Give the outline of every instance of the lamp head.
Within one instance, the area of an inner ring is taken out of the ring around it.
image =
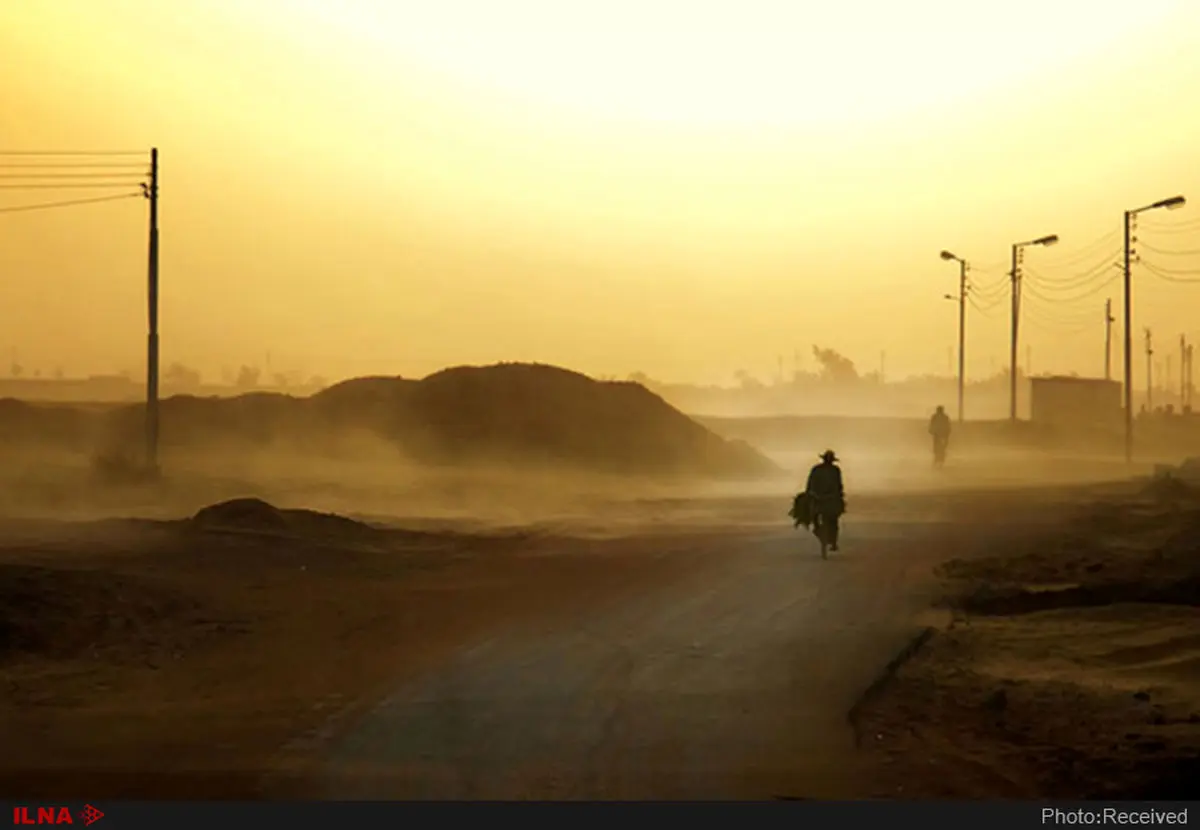
[[[1044,246],[1050,246],[1056,244],[1059,240],[1058,236],[1052,234],[1035,240],[1032,244]]]

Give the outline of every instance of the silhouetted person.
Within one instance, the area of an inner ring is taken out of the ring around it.
[[[842,472],[836,463],[838,459],[832,450],[826,450],[820,457],[822,461],[811,469],[806,486],[813,523],[813,532],[824,544],[828,543],[830,550],[838,551],[839,523],[840,517],[845,511],[845,499]]]
[[[943,406],[939,405],[930,420],[928,430],[933,440],[934,463],[937,468],[944,465],[947,449],[952,427],[950,419],[944,410]]]

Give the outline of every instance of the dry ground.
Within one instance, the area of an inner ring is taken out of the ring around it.
[[[932,791],[952,780],[926,758],[971,739],[987,754],[991,733],[956,713],[972,707],[944,699],[944,674],[986,678],[980,662],[950,668],[928,656],[919,659],[885,700],[865,715],[887,758],[920,756],[932,775],[885,780],[867,755],[840,746],[845,711],[913,628],[912,616],[929,602],[933,565],[1000,539],[1011,545],[1082,498],[1073,490],[1034,494],[1005,493],[862,498],[852,502],[844,556],[822,563],[800,535],[780,527],[787,500],[642,504],[616,534],[584,536],[561,527],[487,534],[374,530],[345,522],[254,508],[202,522],[5,523],[0,532],[0,727],[7,751],[0,762],[0,797],[258,797],[267,794],[367,797],[800,797]],[[1133,729],[1156,740],[1180,718],[1161,682],[1138,679],[1126,697],[1164,723]],[[974,795],[1002,795],[1014,772],[972,778]],[[999,666],[1016,664],[990,645],[984,649]],[[1009,691],[1010,710],[1020,712],[1020,693]],[[952,634],[985,631],[977,622]]]
[[[262,774],[280,763],[277,750],[289,740],[357,699],[367,699],[475,636],[513,624],[530,615],[580,614],[620,593],[631,580],[650,583],[671,577],[681,564],[630,544],[604,555],[534,559],[512,556],[554,540],[515,536],[388,533],[373,539],[315,539],[310,535],[196,529],[183,524],[111,522],[67,527],[28,524],[6,527],[8,542],[0,553],[0,726],[6,750],[0,765],[0,797],[59,797],[72,792],[117,797],[251,797],[259,792]]]
[[[941,570],[948,581],[944,605],[954,610],[955,621],[912,658],[862,713],[858,729],[876,764],[876,796],[921,798],[1049,797],[1066,798],[1194,798],[1200,755],[1200,499],[1169,483],[1150,487],[1137,498],[1100,501],[1066,527],[1050,529],[996,556],[951,562]]]

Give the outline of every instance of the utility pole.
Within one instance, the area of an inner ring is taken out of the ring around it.
[[[1186,351],[1187,378],[1186,383],[1186,406],[1191,407],[1193,401],[1194,391],[1193,356],[1193,344],[1188,343]]]
[[[1018,342],[1020,285],[1019,260],[1021,250],[1018,245],[1012,245],[1010,280],[1011,321],[1010,330],[1010,421],[1016,422],[1017,418],[1017,404]]]
[[[149,202],[148,277],[148,310],[149,326],[147,346],[146,419],[146,463],[148,472],[153,475],[158,473],[159,425],[159,290],[158,169],[158,149],[152,147],[149,182],[143,185],[143,193]]]
[[[959,311],[957,401],[957,410],[958,420],[960,424],[964,421],[965,373],[965,312],[968,287],[967,278],[968,264],[964,261],[960,261],[960,274],[958,298]]]
[[[1187,372],[1187,348],[1186,335],[1180,334],[1180,390],[1179,395],[1180,409],[1187,404],[1187,390],[1186,386]]]
[[[1133,451],[1132,367],[1132,331],[1131,288],[1132,224],[1134,212],[1126,210],[1124,214],[1123,295],[1123,347],[1125,438],[1125,454],[1127,463],[1132,463]]]
[[[1170,389],[1173,370],[1172,357],[1169,353],[1157,365],[1157,370],[1156,374],[1159,379],[1159,388],[1162,394],[1165,406],[1169,402],[1171,389]]]
[[[1131,268],[1134,218],[1139,214],[1153,209],[1176,209],[1184,206],[1187,200],[1180,195],[1152,203],[1134,210],[1126,210],[1123,215],[1124,247],[1123,265],[1124,323],[1124,381],[1125,415],[1125,453],[1127,463],[1131,463],[1133,456],[1133,427],[1134,423],[1132,405],[1132,353]]]
[[[1152,331],[1147,327],[1144,332],[1147,379],[1147,399],[1146,408],[1149,413],[1153,408],[1153,357],[1154,351],[1152,345]]]
[[[1047,246],[1057,244],[1059,237],[1054,234],[1025,242],[1013,244],[1010,276],[1011,294],[1011,330],[1010,353],[1010,421],[1017,421],[1017,404],[1018,344],[1021,276],[1020,271],[1023,249],[1029,246]]]
[[[947,299],[958,299],[958,363],[957,386],[957,417],[960,424],[964,421],[965,375],[965,312],[969,287],[967,275],[969,268],[968,262],[948,250],[942,250],[940,256],[943,260],[959,262],[959,290],[956,298],[946,295]]]
[[[1112,324],[1116,321],[1111,312],[1111,298],[1106,300],[1105,307],[1105,357],[1104,361],[1105,371],[1105,380],[1111,380],[1111,348]]]

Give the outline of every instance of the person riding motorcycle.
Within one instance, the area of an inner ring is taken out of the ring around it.
[[[821,462],[813,467],[809,474],[805,490],[810,503],[813,520],[813,531],[823,543],[828,543],[830,551],[838,551],[839,521],[846,508],[843,478],[841,469],[837,465],[838,460],[833,450],[827,450],[820,456]]]

